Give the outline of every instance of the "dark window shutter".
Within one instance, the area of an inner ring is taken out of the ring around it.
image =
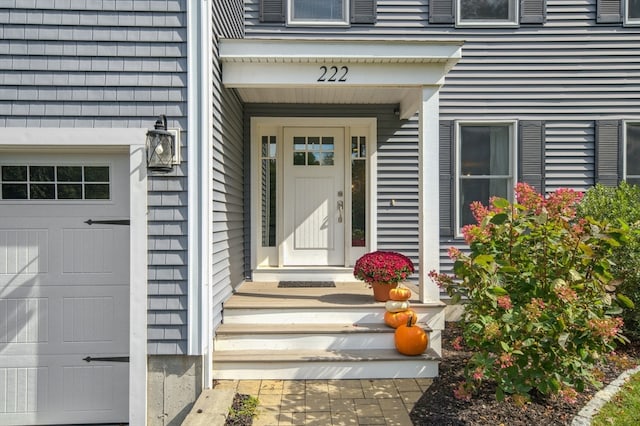
[[[623,0],[597,0],[597,8],[596,23],[620,23],[622,20],[622,9],[621,4]]]
[[[622,124],[619,120],[604,121],[596,121],[595,134],[596,132],[595,145],[596,182],[605,186],[616,187],[622,178],[621,173],[621,130]]]
[[[261,22],[274,23],[285,23],[285,8],[286,0],[260,0],[260,13],[259,17]]]
[[[358,24],[372,24],[376,22],[376,18],[377,0],[351,0],[351,23]]]
[[[519,127],[518,172],[518,181],[526,183],[532,186],[540,193],[544,194],[545,188],[544,142],[545,138],[544,135],[545,129],[544,122],[540,121],[519,121]]]
[[[454,236],[454,219],[453,221],[455,203],[454,194],[455,171],[454,160],[455,162],[454,149],[454,130],[453,121],[449,120],[441,120],[439,126],[439,206],[440,236]]]
[[[454,14],[455,8],[454,9],[455,0],[429,0],[429,23],[434,24],[452,24],[455,22],[455,18]]]
[[[520,24],[543,24],[546,20],[546,0],[521,0],[520,5]]]

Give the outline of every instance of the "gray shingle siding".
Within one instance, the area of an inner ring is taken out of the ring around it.
[[[0,127],[76,127],[151,128],[159,114],[167,114],[169,127],[186,129],[186,38],[186,0],[154,0],[146,1],[94,0],[6,0],[0,2]],[[173,173],[166,176],[150,176],[148,183],[149,224],[148,349],[150,354],[186,354],[187,266],[186,244],[187,232],[186,162]],[[184,132],[181,141],[187,141]]]
[[[214,331],[222,320],[223,304],[232,293],[233,289],[243,282],[245,266],[244,207],[245,183],[243,179],[245,156],[242,122],[243,106],[235,91],[223,88],[221,78],[221,64],[218,54],[219,38],[241,38],[244,33],[242,0],[223,0],[212,2],[213,16],[213,121],[213,247],[211,287],[212,325]]]

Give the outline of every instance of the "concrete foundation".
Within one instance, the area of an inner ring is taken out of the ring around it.
[[[196,356],[148,356],[148,405],[147,426],[177,426],[182,424],[202,390],[202,357]]]

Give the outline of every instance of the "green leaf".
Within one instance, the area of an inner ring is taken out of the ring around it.
[[[509,352],[510,350],[510,349],[507,343],[503,341],[500,341],[500,344],[502,348],[505,352]]]
[[[501,387],[498,387],[496,390],[496,399],[499,403],[500,402],[504,401],[505,397],[505,396],[504,392]]]
[[[505,213],[500,213],[496,214],[491,218],[490,223],[497,225],[501,225],[502,224],[508,220],[508,215]]]
[[[561,385],[559,381],[554,377],[555,378],[551,378],[549,382],[550,387],[556,392],[557,392],[561,389]]]
[[[496,197],[493,201],[493,205],[498,208],[508,208],[510,205],[509,201],[503,198]]]
[[[632,309],[635,307],[634,303],[630,298],[623,294],[617,292],[616,296],[617,300],[621,303],[626,307],[630,309]]]
[[[503,296],[508,294],[508,292],[503,288],[499,286],[493,286],[488,289],[488,291],[492,294],[496,296]]]
[[[516,273],[518,272],[518,269],[514,267],[509,265],[504,265],[506,266],[501,266],[498,270],[498,272],[507,274]]]
[[[558,339],[558,342],[560,346],[564,349],[566,349],[566,344],[569,337],[569,333],[564,332],[566,333],[561,333]]]
[[[473,263],[480,265],[485,266],[492,262],[493,262],[494,258],[493,256],[485,254],[481,254],[473,258]]]

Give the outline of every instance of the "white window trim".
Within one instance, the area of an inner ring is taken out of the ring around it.
[[[294,19],[293,12],[293,0],[287,0],[287,26],[330,26],[332,27],[341,26],[345,27],[350,25],[350,0],[343,0],[343,20],[324,20],[318,19],[308,20]]]
[[[629,18],[629,0],[624,0],[623,4],[624,16],[624,25],[629,26],[640,26],[640,18]],[[633,123],[631,124],[635,124],[637,123]]]
[[[519,0],[507,0],[514,3],[513,21],[504,21],[500,20],[492,21],[485,20],[481,21],[477,20],[462,20],[460,12],[461,10],[461,0],[456,0],[455,9],[455,13],[456,27],[487,27],[491,28],[502,27],[500,28],[509,27],[519,27]]]
[[[511,202],[514,196],[514,189],[517,182],[517,134],[518,124],[517,120],[496,120],[480,121],[455,121],[455,204],[453,207],[455,210],[454,218],[455,222],[455,237],[462,237],[462,230],[460,214],[460,206],[461,202],[460,197],[460,186],[461,156],[461,127],[471,125],[483,126],[506,125],[510,126],[510,139],[511,153],[509,173],[511,178],[511,184],[512,190],[509,194]]]

